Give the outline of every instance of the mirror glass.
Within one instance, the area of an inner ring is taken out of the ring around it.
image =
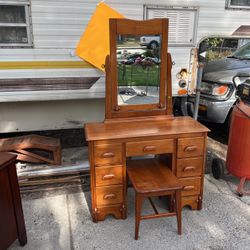
[[[117,38],[117,46],[116,50],[117,56],[118,88],[117,92],[118,96],[118,105],[129,105],[152,104],[159,103],[160,81],[160,70],[161,60],[160,56],[161,48],[161,36],[159,35],[150,36],[118,35]]]

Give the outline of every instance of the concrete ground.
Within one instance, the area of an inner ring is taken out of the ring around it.
[[[28,243],[25,247],[20,247],[17,240],[9,249],[36,250],[55,250],[63,249],[67,250],[80,249],[84,250],[93,249],[101,249],[105,250],[120,249],[215,249],[225,249],[250,250],[250,196],[238,197],[235,193],[236,184],[238,183],[237,179],[233,177],[226,177],[222,180],[215,180],[211,175],[207,174],[205,178],[203,210],[199,211],[192,211],[188,208],[184,208],[182,213],[183,219],[183,233],[180,237],[177,233],[176,219],[174,217],[143,221],[141,223],[139,241],[134,241],[134,193],[131,188],[128,195],[128,218],[125,220],[116,220],[112,217],[108,217],[104,222],[92,223],[90,212],[90,193],[79,190],[67,190],[45,193],[36,193],[23,195],[22,199],[27,231]],[[143,209],[145,213],[152,212],[152,208],[146,200]],[[157,200],[162,208],[165,202]]]

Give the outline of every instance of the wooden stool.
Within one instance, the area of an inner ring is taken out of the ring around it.
[[[57,165],[61,165],[61,145],[59,139],[44,136],[36,135],[27,135],[25,136],[21,136],[9,138],[0,139],[0,152],[9,152],[13,153],[17,155],[17,160],[34,163],[47,163]],[[27,151],[30,149],[38,149],[47,152],[51,153],[53,155],[53,159],[48,158],[50,157],[45,157],[33,152]]]
[[[178,233],[180,235],[182,230],[181,219],[181,195],[182,185],[178,181],[176,177],[166,165],[164,165],[155,159],[146,159],[144,160],[132,160],[128,162],[127,171],[128,176],[136,193],[135,203],[136,201],[135,210],[135,240],[138,239],[140,220],[152,219],[155,218],[175,216],[177,217]],[[151,198],[151,197],[156,196],[165,196],[168,195],[172,195],[173,198],[175,198],[175,207],[174,212],[162,213],[158,213],[158,212]],[[155,213],[149,215],[141,216],[141,211],[142,203],[144,198],[148,198],[153,209]]]

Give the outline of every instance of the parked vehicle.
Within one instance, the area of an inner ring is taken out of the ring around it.
[[[238,74],[243,74],[248,75],[250,71],[250,43],[249,43],[239,49],[230,56],[220,60],[212,61],[207,64],[204,69],[201,86],[201,94],[199,110],[199,119],[206,120],[212,122],[219,123],[223,123],[228,120],[229,120],[232,109],[236,101],[235,92],[235,88],[233,82],[233,77]],[[247,78],[242,77],[238,80],[238,84]]]
[[[75,55],[75,49],[86,27],[99,0],[88,0],[84,1],[74,0],[69,1],[63,0],[58,1],[50,0],[43,1],[35,0],[5,0],[0,2],[0,14],[1,18],[0,31],[0,133],[22,131],[82,128],[84,122],[100,121],[104,118],[105,75],[95,68]],[[192,94],[196,88],[197,60],[197,49],[201,41],[208,37],[220,36],[229,37],[244,24],[250,23],[249,6],[242,1],[232,0],[207,1],[201,0],[182,1],[178,0],[158,0],[151,4],[152,1],[142,0],[135,1],[105,0],[106,3],[129,19],[136,19],[169,18],[169,32],[168,49],[172,56],[173,63],[172,72],[172,93],[176,102],[185,100],[188,94]]]
[[[157,49],[155,48],[159,47],[160,41],[160,37],[158,36],[142,36],[140,39],[140,45],[142,46],[146,46],[150,49]]]

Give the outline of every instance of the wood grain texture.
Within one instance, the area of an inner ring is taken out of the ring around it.
[[[44,162],[56,165],[61,165],[61,146],[60,139],[44,136],[37,135],[29,135],[6,138],[0,139],[0,152],[12,152],[16,154],[18,160],[37,163]],[[53,155],[52,159],[42,156],[37,153],[28,151],[30,149],[37,149],[42,150],[49,153]]]
[[[126,19],[110,19],[110,55],[106,59],[105,65],[106,71],[106,89],[109,89],[106,93],[106,108],[109,107],[106,111],[106,119],[114,118],[137,117],[156,115],[170,114],[172,107],[167,112],[166,97],[166,92],[167,80],[171,81],[171,65],[167,64],[172,62],[167,54],[168,38],[168,19],[161,19],[145,20],[141,21]],[[160,55],[161,59],[160,74],[160,79],[159,102],[151,104],[125,105],[118,105],[118,82],[117,59],[117,46],[116,41],[118,35],[132,35],[136,36],[141,35],[158,35],[162,38]],[[169,88],[168,97],[172,97],[171,87]]]
[[[181,234],[182,230],[181,213],[181,194],[182,186],[176,177],[168,167],[159,160],[155,159],[147,160],[132,160],[128,162],[127,172],[129,178],[136,193],[135,206],[135,240],[138,240],[139,232],[140,220],[144,220],[165,217],[176,216],[177,220],[178,234]],[[175,198],[175,208],[173,212],[161,213],[158,212],[151,198],[153,196],[165,196],[170,195]],[[148,198],[154,210],[155,214],[152,214],[141,216],[142,203],[144,198]]]
[[[198,196],[182,196],[181,199],[181,204],[182,208],[185,206],[189,206],[190,208],[194,210],[198,210],[199,209],[200,197]]]
[[[134,187],[137,193],[146,193],[177,190],[182,188],[181,184],[172,172],[167,166],[163,164],[159,161],[154,159],[148,159],[144,160],[134,160],[128,161],[127,166],[127,171],[129,178],[133,184]]]
[[[140,118],[138,118],[137,122],[122,122],[122,121],[114,123],[89,123],[85,125],[85,130],[86,140],[88,141],[120,139],[125,138],[141,138],[143,141],[143,137],[154,136],[169,136],[185,134],[198,133],[208,132],[209,130],[204,126],[190,117],[176,117],[172,119],[162,119],[158,120],[157,117],[149,120],[143,120],[140,123]]]
[[[0,249],[7,249],[17,238],[22,246],[27,243],[27,239],[24,219],[19,188],[17,177],[15,164],[16,156],[12,154],[6,153],[0,153],[0,215]]]
[[[134,142],[130,142],[126,143],[126,156],[140,156],[150,154],[157,154],[168,153],[172,153],[174,149],[174,140],[172,139],[167,139],[163,140],[145,141]]]
[[[16,222],[15,217],[14,204],[13,204],[11,188],[9,181],[8,174],[8,170],[6,169],[2,169],[0,173],[0,216],[1,220],[0,227],[0,249],[7,249],[11,243],[15,241],[17,237],[17,232],[15,224]]]
[[[111,185],[113,186],[96,187],[96,201],[97,207],[108,205],[117,204],[119,204],[123,202],[123,197],[122,186],[116,185]]]
[[[123,182],[123,166],[102,166],[104,167],[100,167],[96,168],[95,175],[96,173],[96,186],[102,186],[118,184],[122,184]]]
[[[201,156],[203,155],[204,139],[203,137],[197,137],[195,138],[182,138],[178,139],[178,148],[177,157],[180,158],[188,157]]]
[[[94,218],[97,220],[94,222],[102,221],[109,215],[110,215],[114,216],[115,219],[124,219],[127,217],[124,217],[124,208],[123,204],[116,204],[114,205],[110,205],[96,208],[94,212]]]
[[[104,122],[85,124],[85,136],[89,144],[89,152],[91,175],[92,215],[95,222],[105,219],[106,215],[113,214],[117,219],[126,218],[127,208],[127,180],[126,169],[129,170],[138,167],[139,162],[132,162],[127,166],[127,157],[151,154],[155,155],[162,154],[159,158],[164,167],[164,171],[168,171],[167,177],[162,173],[158,163],[156,165],[150,160],[142,164],[141,169],[149,165],[150,174],[146,175],[144,171],[137,173],[136,183],[142,184],[136,189],[141,191],[140,195],[136,195],[136,228],[135,237],[138,238],[140,218],[153,218],[153,216],[140,217],[140,211],[143,195],[161,195],[162,190],[165,195],[171,195],[171,208],[174,212],[173,196],[180,205],[175,208],[179,211],[170,215],[178,215],[178,233],[181,234],[180,208],[186,205],[190,205],[192,209],[201,209],[202,200],[206,144],[207,128],[190,117],[174,117],[172,113],[172,91],[171,74],[172,64],[171,55],[167,53],[168,33],[168,19],[158,19],[147,21],[136,21],[125,19],[110,19],[110,54],[106,58],[105,66],[106,74],[106,93],[105,118]],[[162,39],[161,57],[160,94],[159,103],[151,104],[118,106],[117,99],[117,65],[116,42],[117,34],[132,35],[160,34]],[[185,189],[181,195],[175,190],[177,183],[179,188],[183,185]],[[146,192],[144,188],[150,188],[151,192]],[[166,186],[170,191],[165,191]],[[102,180],[105,175],[106,181]],[[165,213],[163,216],[170,216]]]
[[[120,143],[114,143],[112,144],[107,144],[95,145],[94,152],[94,161],[96,165],[115,164],[121,164],[122,162],[122,144]]]
[[[179,180],[180,182],[183,186],[182,192],[182,196],[183,196],[200,195],[201,181],[201,177],[190,177],[188,178],[180,178]]]
[[[195,158],[190,158],[178,159],[177,162],[177,177],[186,177],[199,176],[202,174],[203,170],[203,158],[201,157],[197,157]]]

